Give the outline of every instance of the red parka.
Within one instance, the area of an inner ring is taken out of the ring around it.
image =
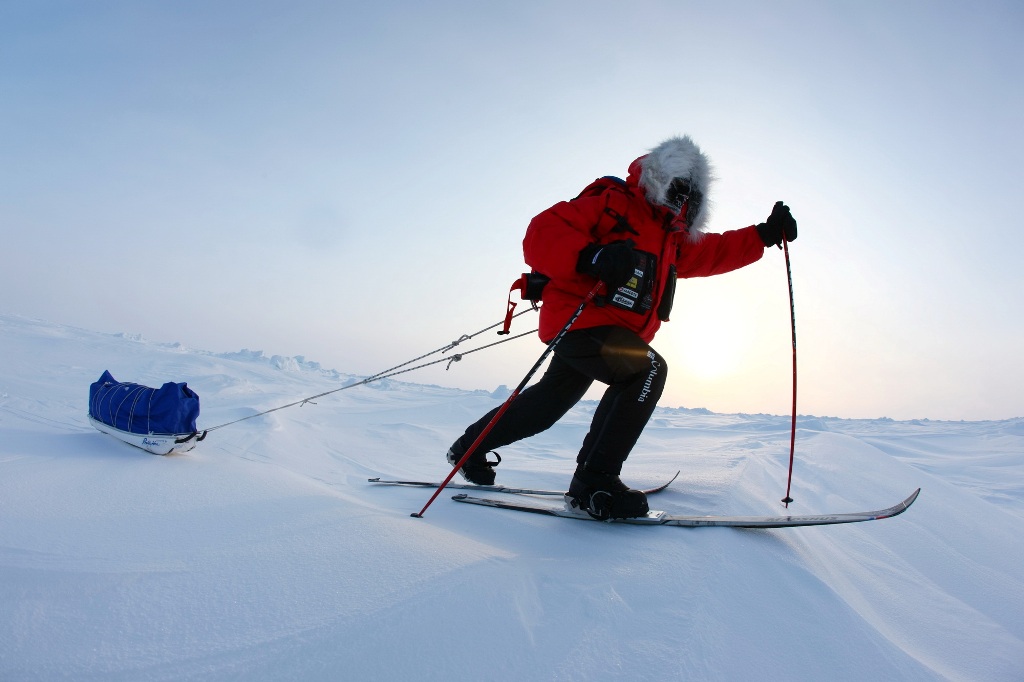
[[[593,277],[575,271],[580,251],[591,244],[631,239],[637,250],[656,256],[653,282],[654,304],[650,310],[640,313],[601,303],[588,305],[574,324],[573,330],[606,325],[616,325],[632,330],[649,344],[662,324],[658,314],[659,302],[674,291],[674,282],[669,286],[673,270],[677,278],[704,277],[729,272],[759,260],[765,248],[755,226],[719,233],[693,232],[665,207],[648,202],[639,183],[642,156],[631,164],[625,186],[610,189],[597,196],[586,196],[556,204],[535,217],[529,225],[523,244],[525,261],[534,270],[550,278],[543,291],[539,335],[544,342],[549,342],[563,327],[597,281]]]

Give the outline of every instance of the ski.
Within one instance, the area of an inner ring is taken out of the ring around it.
[[[518,488],[498,485],[484,486],[466,483],[457,483],[451,482],[445,488],[464,489],[485,492],[503,493],[521,495],[556,496],[564,496],[565,490],[553,490]],[[382,485],[435,488],[439,487],[441,483],[435,482],[396,480],[383,480],[379,478],[370,478],[367,482]],[[678,472],[667,482],[656,487],[643,490],[645,494],[650,495],[663,491],[676,480],[680,472]]]
[[[903,501],[889,508],[873,511],[825,515],[779,516],[699,516],[677,515],[662,511],[651,511],[644,517],[625,519],[615,519],[604,522],[638,525],[658,525],[692,527],[715,526],[746,528],[775,528],[843,524],[877,520],[896,516],[904,512],[914,503],[920,492],[919,488]],[[474,497],[464,494],[457,494],[451,499],[460,502],[571,519],[597,521],[585,512],[570,510],[565,508]]]

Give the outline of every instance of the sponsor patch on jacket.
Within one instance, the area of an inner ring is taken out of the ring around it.
[[[640,314],[645,314],[653,308],[653,300],[655,291],[656,263],[656,257],[652,254],[638,250],[634,250],[634,276],[617,290],[607,301],[609,305]]]

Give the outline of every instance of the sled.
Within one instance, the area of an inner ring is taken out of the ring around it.
[[[157,455],[189,452],[206,436],[197,432],[196,423],[199,413],[199,396],[184,383],[167,382],[158,389],[117,380],[106,370],[98,381],[91,385],[88,417],[91,424],[98,430],[131,445]]]

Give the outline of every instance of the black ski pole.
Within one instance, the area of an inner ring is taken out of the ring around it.
[[[419,512],[411,513],[412,517],[421,518],[427,509],[435,500],[498,422],[510,406],[529,382],[532,377],[576,321],[585,307],[597,295],[604,283],[599,281],[586,296],[569,320],[547,346],[545,350],[517,387],[502,405],[444,480]]]

